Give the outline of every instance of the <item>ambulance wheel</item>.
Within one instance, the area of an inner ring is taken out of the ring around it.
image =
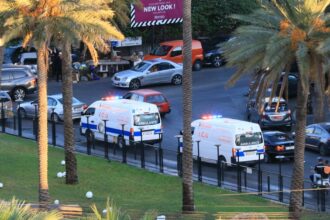
[[[118,136],[117,144],[120,149],[123,149],[125,145],[125,141],[123,137],[122,136]]]

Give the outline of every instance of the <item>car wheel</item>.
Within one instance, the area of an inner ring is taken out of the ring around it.
[[[182,76],[180,75],[174,75],[172,79],[172,84],[177,85],[181,85],[182,83]]]
[[[222,61],[220,56],[215,56],[212,61],[212,65],[215,67],[220,67],[222,65]]]
[[[27,117],[26,112],[24,108],[20,107],[17,112],[20,117],[22,118],[26,118]]]
[[[26,93],[25,89],[21,87],[16,87],[18,88],[15,88],[12,92],[13,99],[16,101],[20,101],[24,100],[24,99],[26,95]]]
[[[321,156],[326,156],[327,155],[327,151],[325,145],[323,144],[322,143],[319,147],[319,151]]]
[[[54,123],[58,123],[60,120],[59,116],[57,115],[59,114],[53,113],[51,116],[51,121],[56,122]]]
[[[264,162],[266,163],[270,163],[274,160],[272,160],[272,156],[267,153],[265,153],[264,156]]]
[[[196,60],[193,66],[193,70],[198,71],[200,71],[202,67],[202,62],[200,60]]]
[[[131,81],[129,85],[129,88],[133,90],[135,89],[139,89],[141,85],[140,81],[138,79],[135,79],[131,80]]]
[[[125,145],[125,141],[123,137],[122,136],[118,136],[117,144],[120,149],[123,149]]]

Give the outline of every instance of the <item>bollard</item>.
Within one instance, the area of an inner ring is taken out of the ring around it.
[[[88,129],[90,128],[89,123],[89,117],[90,116],[86,115],[87,121],[87,129],[86,133],[87,145],[87,154],[90,155],[91,155],[91,140],[89,139],[92,139],[88,136],[90,136],[90,132],[92,132]]]
[[[267,176],[267,189],[269,193],[270,191],[270,176]]]
[[[258,157],[258,191],[259,193],[257,194],[262,195],[261,193],[262,191],[262,182],[261,177],[262,179],[261,172],[261,159],[260,157],[262,153],[258,152],[257,151]]]
[[[163,151],[161,141],[161,137],[162,133],[159,133],[159,141],[160,139],[159,143],[159,147],[158,151],[159,155],[159,169],[160,173],[163,173]]]
[[[37,108],[37,104],[34,104],[35,109],[34,122],[34,129],[35,139],[37,142],[38,136],[38,115]]]
[[[240,160],[239,156],[240,158],[239,151],[241,149],[237,149],[236,155],[237,159],[237,191],[240,192],[241,192],[241,179],[240,166],[240,162],[239,158]]]

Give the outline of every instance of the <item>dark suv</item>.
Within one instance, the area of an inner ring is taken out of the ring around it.
[[[286,102],[283,98],[280,98],[279,106],[276,112],[276,106],[278,101],[278,97],[274,97],[271,101],[271,103],[269,106],[269,98],[265,98],[259,105],[256,103],[255,99],[250,99],[247,104],[246,112],[248,121],[254,122],[259,124],[261,128],[275,128],[273,127],[281,128],[285,128],[290,131],[292,126],[292,121],[291,112]]]
[[[223,52],[220,46],[221,43],[226,41],[230,38],[227,36],[224,36],[220,37],[214,37],[212,38],[202,37],[198,39],[202,42],[202,44],[204,52],[204,58],[203,63],[206,65],[211,65],[215,67],[219,67],[225,64],[225,60],[223,56]]]
[[[37,79],[35,75],[30,71],[26,68],[5,68],[3,69],[2,70],[2,74],[1,83],[2,89],[6,91],[12,96],[13,100],[23,100],[26,96],[28,94],[34,93],[37,89]]]

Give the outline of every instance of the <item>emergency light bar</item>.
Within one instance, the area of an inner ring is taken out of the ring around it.
[[[106,97],[102,97],[102,99],[100,100],[106,101],[113,100],[117,100],[123,98],[120,96],[108,96]]]
[[[208,120],[213,119],[222,118],[222,115],[203,115],[202,118],[204,120]]]

